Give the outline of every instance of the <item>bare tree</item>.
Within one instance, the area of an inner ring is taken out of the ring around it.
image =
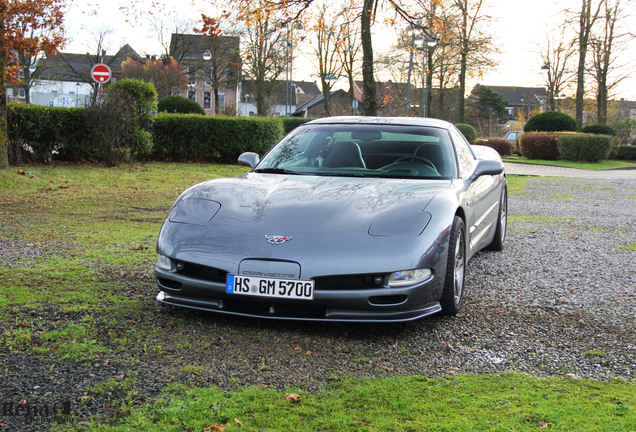
[[[339,19],[339,16],[325,1],[318,6],[312,23],[310,28],[314,37],[314,45],[313,56],[315,61],[322,90],[325,114],[331,116],[330,96],[331,92],[331,81],[339,77],[343,69],[343,65],[340,59],[340,42],[343,38],[343,28]]]
[[[624,12],[624,2],[620,0],[603,0],[603,13],[599,18],[597,27],[591,36],[590,43],[592,58],[590,73],[595,82],[597,105],[597,122],[603,124],[607,122],[609,92],[625,78],[625,74],[612,76],[612,73],[621,68],[622,64],[617,64],[618,54],[624,50],[627,41],[634,37],[627,32],[620,32],[620,24],[626,20],[627,16]]]
[[[576,120],[579,127],[581,127],[583,123],[584,102],[585,90],[586,58],[592,29],[602,9],[602,1],[598,0],[597,5],[593,7],[594,0],[581,0],[581,10],[577,17],[579,27],[578,34],[578,46],[579,58],[577,72],[576,111]]]
[[[342,70],[348,81],[349,87],[349,99],[352,104],[355,97],[354,87],[355,89],[355,77],[358,73],[359,69],[359,56],[361,48],[360,29],[359,22],[356,18],[356,12],[354,7],[349,4],[342,9],[339,14],[343,21],[341,25],[341,35],[339,54],[342,65]]]
[[[466,84],[469,70],[478,71],[485,67],[496,64],[489,55],[496,51],[492,43],[492,38],[483,32],[482,25],[491,21],[490,17],[482,14],[483,0],[452,0],[451,9],[456,11],[454,20],[456,27],[455,42],[459,50],[460,61],[459,80],[459,90],[458,121],[463,123],[465,115],[465,102]]]
[[[549,108],[552,112],[556,110],[556,101],[555,96],[561,95],[561,93],[573,79],[575,75],[570,66],[576,52],[573,41],[566,41],[563,27],[558,38],[552,34],[548,34],[546,38],[545,46],[541,48],[540,53],[544,66],[543,66],[547,72],[546,81],[548,92],[548,98]]]

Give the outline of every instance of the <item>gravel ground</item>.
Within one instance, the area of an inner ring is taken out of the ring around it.
[[[312,390],[320,388],[334,376],[371,377],[410,374],[437,376],[445,374],[523,372],[539,376],[565,375],[606,380],[616,377],[633,379],[636,371],[636,217],[636,180],[607,180],[534,178],[529,180],[524,193],[510,196],[509,234],[504,252],[481,252],[468,264],[467,296],[462,314],[454,318],[435,316],[407,324],[381,325],[304,323],[235,318],[162,307],[153,302],[156,290],[150,269],[126,295],[137,298],[139,307],[119,312],[118,323],[105,325],[98,335],[103,344],[111,349],[95,361],[85,364],[58,361],[46,355],[35,356],[31,350],[0,352],[2,401],[48,404],[55,400],[69,400],[76,423],[94,415],[105,421],[125,414],[127,407],[157,398],[168,383],[190,386],[216,385],[225,390],[254,385]],[[41,328],[86,319],[87,313],[62,313],[54,307],[43,306],[26,317],[15,317],[15,322],[36,320]],[[1,430],[45,430],[49,424],[46,420],[29,424],[16,416],[0,416]],[[113,334],[133,326],[149,335],[148,344],[131,342],[123,351]],[[19,242],[0,242],[0,260],[5,256],[17,259],[21,249],[36,253],[32,245],[24,249]],[[120,269],[103,269],[102,278],[122,281]]]

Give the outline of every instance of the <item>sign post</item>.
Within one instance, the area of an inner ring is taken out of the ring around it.
[[[108,82],[112,77],[112,72],[109,66],[103,63],[99,63],[94,65],[91,70],[91,77],[96,83],[101,84]]]

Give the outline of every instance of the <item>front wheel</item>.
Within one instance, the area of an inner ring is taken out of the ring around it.
[[[445,282],[441,300],[440,301],[443,314],[452,316],[457,314],[461,307],[463,298],[466,263],[465,225],[463,220],[459,217],[455,216],[451,230],[450,237]]]
[[[501,197],[496,228],[494,237],[492,242],[487,248],[494,251],[499,251],[503,250],[505,238],[506,238],[507,224],[508,205],[507,198],[507,190],[504,186]]]

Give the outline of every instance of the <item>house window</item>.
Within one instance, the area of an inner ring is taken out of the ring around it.
[[[213,70],[211,66],[205,66],[204,69],[204,78],[206,85],[211,85],[212,81],[212,72]]]
[[[18,88],[18,98],[25,98],[26,96],[25,90],[24,88],[20,88],[19,90]]]
[[[204,102],[203,106],[204,110],[210,110],[211,108],[211,92],[209,91],[205,91],[204,94]]]
[[[225,108],[225,94],[223,93],[219,93],[218,98],[219,96],[219,108],[220,110],[224,110]]]
[[[8,88],[6,89],[7,95],[7,97],[13,97],[14,95],[13,88]]]
[[[194,90],[188,90],[188,98],[194,101],[196,101],[196,91]]]
[[[188,73],[188,84],[195,84],[196,82],[196,69],[194,66],[190,66],[189,65],[187,75]]]

